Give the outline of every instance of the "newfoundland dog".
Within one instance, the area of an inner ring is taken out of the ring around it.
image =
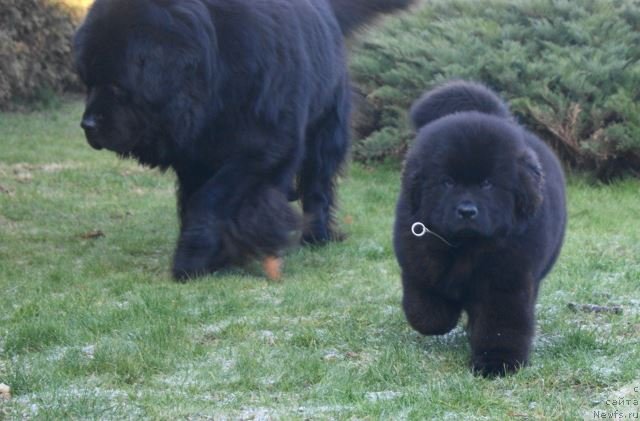
[[[180,281],[254,258],[279,255],[300,230],[301,219],[287,201],[301,199],[305,223],[301,238],[307,243],[322,243],[339,237],[331,221],[335,205],[335,179],[348,151],[350,90],[342,37],[378,14],[409,6],[410,0],[96,0],[74,38],[76,69],[88,90],[86,107],[81,124],[89,144],[96,149],[106,148],[124,157],[134,157],[147,166],[173,169],[177,175],[180,233],[173,265],[173,276]]]
[[[457,81],[445,85],[427,93],[412,108],[411,117],[419,133],[406,158],[394,230],[394,245],[397,258],[402,270],[403,306],[407,320],[414,329],[425,335],[445,334],[456,326],[462,310],[467,312],[473,371],[486,376],[503,375],[527,363],[534,330],[534,308],[540,282],[551,269],[560,253],[566,222],[564,176],[558,160],[545,144],[514,121],[506,105],[492,92],[479,84]]]

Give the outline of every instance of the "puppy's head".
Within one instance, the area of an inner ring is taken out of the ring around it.
[[[501,237],[513,231],[515,225],[532,217],[542,201],[544,180],[541,167],[535,152],[525,145],[523,129],[504,119],[475,112],[463,112],[441,118],[426,126],[419,132],[418,138],[409,153],[405,165],[403,191],[413,219],[424,222],[431,230],[452,239],[462,240],[472,238]]]
[[[203,123],[204,108],[211,91],[210,82],[214,66],[211,52],[215,45],[214,32],[206,9],[198,2],[187,0],[171,5],[148,1],[130,2],[123,0],[97,0],[90,10],[84,23],[78,30],[74,39],[74,50],[76,69],[87,90],[86,108],[81,123],[89,144],[97,149],[105,148],[123,154],[130,154],[136,147],[154,142],[160,138],[168,138],[179,144],[194,136]]]

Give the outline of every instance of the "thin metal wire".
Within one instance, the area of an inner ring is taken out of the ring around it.
[[[415,222],[411,227],[411,231],[413,235],[417,237],[421,237],[428,233],[436,237],[451,247],[457,247],[446,240],[446,239],[434,232],[428,228],[423,224],[420,222]],[[420,228],[421,231],[417,232],[417,228]]]

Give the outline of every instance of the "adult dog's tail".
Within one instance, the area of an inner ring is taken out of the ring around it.
[[[367,23],[380,14],[388,13],[405,8],[415,2],[415,0],[329,0],[342,30],[343,34],[347,35]]]
[[[414,126],[418,129],[435,120],[450,114],[466,111],[475,111],[504,118],[511,118],[508,106],[492,91],[480,84],[466,81],[453,81],[436,88],[428,92],[415,102],[410,113]]]

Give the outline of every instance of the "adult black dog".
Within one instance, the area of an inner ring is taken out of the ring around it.
[[[299,229],[300,218],[286,199],[300,197],[306,222],[302,240],[312,244],[337,238],[331,217],[335,204],[334,181],[348,150],[350,91],[342,37],[378,13],[406,7],[410,0],[96,0],[74,39],[77,72],[89,90],[82,125],[90,145],[97,149],[105,148],[150,166],[175,169],[178,180],[178,200],[181,228],[172,274],[180,281],[255,257],[279,255]]]
[[[448,333],[457,323],[463,309],[468,314],[473,370],[484,375],[504,375],[527,363],[534,330],[534,310],[539,284],[555,263],[563,241],[566,219],[564,176],[557,159],[545,144],[514,122],[507,107],[493,92],[478,84],[457,81],[430,91],[413,106],[411,116],[419,132],[406,159],[394,230],[394,244],[397,258],[402,270],[404,312],[411,326],[422,334],[432,335]]]

